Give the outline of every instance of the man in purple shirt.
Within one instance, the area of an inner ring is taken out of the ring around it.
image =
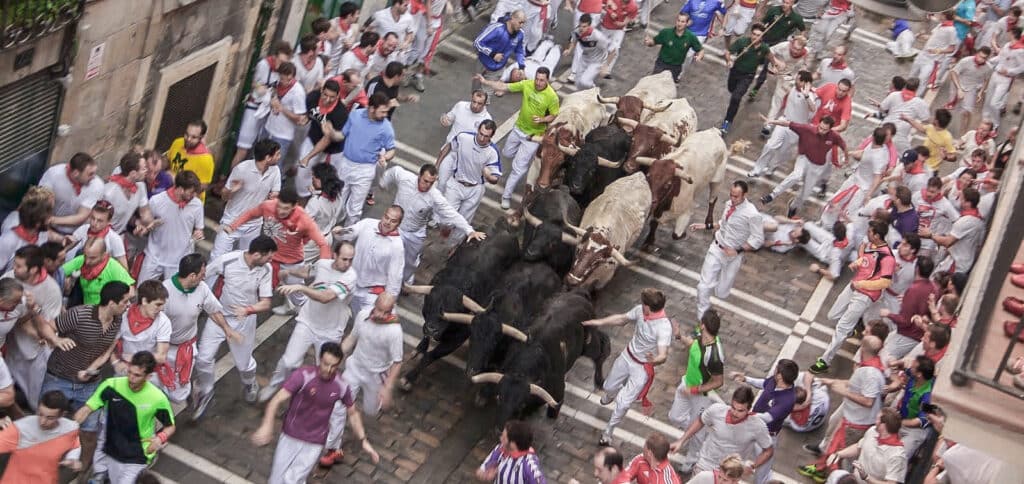
[[[532,446],[532,430],[527,423],[519,420],[509,420],[505,425],[500,437],[500,442],[491,452],[476,472],[476,478],[481,481],[490,482],[497,484],[547,484],[546,479],[541,469],[539,460]]]
[[[892,225],[899,237],[894,240],[887,240],[895,249],[905,233],[917,233],[919,226],[919,215],[913,204],[911,191],[908,187],[900,185],[896,188],[895,197],[891,210],[891,217]],[[893,234],[892,230],[889,234]]]
[[[779,435],[785,421],[792,411],[796,401],[795,382],[799,373],[799,366],[791,359],[779,359],[774,374],[763,379],[749,377],[740,372],[732,372],[731,376],[735,381],[748,384],[763,391],[752,407],[752,413],[764,420],[772,437],[773,447],[777,448]],[[754,476],[754,484],[766,484],[771,478],[771,471],[774,459],[774,454],[768,461],[756,468]]]
[[[305,366],[293,372],[281,388],[268,403],[260,426],[252,436],[252,442],[258,446],[266,445],[271,439],[276,416],[281,405],[290,398],[275,453],[269,479],[269,484],[287,484],[304,482],[322,453],[331,420],[337,418],[347,410],[349,423],[362,444],[362,449],[369,454],[374,464],[379,463],[379,456],[367,439],[358,409],[353,408],[354,400],[350,389],[337,371],[343,359],[343,351],[338,343],[328,342],[321,345],[319,366]]]

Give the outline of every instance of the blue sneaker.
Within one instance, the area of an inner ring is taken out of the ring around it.
[[[720,129],[721,133],[723,136],[727,134],[728,134],[730,127],[730,122],[728,121],[723,121],[719,129]]]

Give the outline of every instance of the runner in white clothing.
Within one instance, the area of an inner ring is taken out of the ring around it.
[[[573,34],[569,45],[562,54],[568,55],[578,48],[578,54],[574,55],[571,69],[576,88],[580,90],[594,88],[597,78],[602,78],[609,73],[609,53],[613,47],[605,33],[595,28],[592,14],[583,14]]]
[[[851,211],[857,209],[863,205],[864,201],[878,190],[882,182],[884,174],[887,170],[889,161],[889,148],[885,145],[888,135],[888,130],[883,127],[876,127],[872,135],[872,144],[860,150],[849,152],[849,156],[860,161],[854,171],[826,204],[819,219],[822,226],[831,226],[838,220],[849,220]]]
[[[148,205],[147,188],[145,182],[149,166],[143,156],[134,150],[122,156],[119,165],[119,173],[111,175],[108,183],[104,186],[103,199],[109,202],[113,207],[113,215],[110,223],[114,231],[120,234],[125,234],[129,222],[137,211],[141,222],[135,230],[139,231],[154,220]]]
[[[355,315],[353,330],[342,344],[344,352],[349,355],[342,378],[351,388],[353,400],[362,394],[363,414],[374,418],[382,411],[391,407],[393,391],[400,372],[403,356],[403,332],[397,315],[393,311],[395,307],[395,298],[388,293],[378,298],[373,307],[367,307]],[[325,447],[328,451],[320,461],[323,466],[333,465],[340,457],[340,450],[348,412],[341,403],[336,403]]]
[[[830,407],[830,397],[827,387],[815,379],[810,372],[800,372],[797,378],[796,403],[792,411],[783,424],[795,432],[802,433],[812,432],[820,427],[827,420]]]
[[[834,48],[832,57],[823,59],[814,74],[816,80],[819,81],[819,86],[829,83],[833,83],[838,84],[840,80],[847,79],[851,82],[855,82],[856,78],[855,72],[848,65],[846,59],[846,54],[847,50],[846,46],[841,45]]]
[[[525,65],[523,69],[519,68],[518,64],[514,63],[509,64],[503,72],[500,79],[502,82],[511,83],[534,78],[539,67],[546,67],[550,72],[554,72],[561,58],[562,52],[558,45],[549,37],[545,37],[531,54],[531,55],[525,58]]]
[[[280,150],[282,154],[288,153],[295,137],[297,128],[304,125],[307,120],[306,92],[303,86],[296,80],[296,69],[293,63],[287,62],[278,67],[279,80],[271,94],[270,103],[270,110],[260,138],[268,138],[280,145]]]
[[[994,121],[997,128],[1005,109],[1010,89],[1014,78],[1024,73],[1024,44],[1019,37],[1005,44],[997,57],[993,59],[995,75],[990,78],[989,85],[983,111],[985,117]],[[1015,37],[1018,31],[1014,28]]]
[[[407,58],[415,36],[415,20],[409,12],[410,0],[395,0],[391,6],[374,12],[367,26],[383,36],[391,31],[399,37],[397,61],[406,64],[408,60]],[[366,78],[374,77],[375,74]]]
[[[645,414],[653,410],[653,405],[647,398],[647,393],[654,381],[655,372],[653,367],[663,364],[666,360],[673,333],[673,325],[665,314],[665,296],[661,291],[651,288],[645,288],[640,293],[641,304],[634,307],[626,313],[612,315],[582,322],[582,326],[622,326],[631,322],[635,325],[634,336],[615,361],[604,383],[605,394],[601,399],[601,405],[607,405],[615,401],[615,408],[602,434],[599,446],[609,445],[615,428],[626,414],[633,402],[641,400]]]
[[[245,399],[249,403],[256,402],[259,386],[255,379],[257,364],[253,356],[255,346],[257,315],[270,309],[272,294],[272,270],[269,262],[278,248],[274,239],[267,235],[260,235],[253,240],[247,249],[230,252],[211,261],[208,267],[208,280],[221,278],[223,283],[219,299],[223,307],[229,311],[224,317],[236,335],[229,335],[216,325],[206,324],[201,335],[194,367],[196,375],[196,406],[193,412],[193,420],[201,418],[213,396],[215,379],[215,358],[222,342],[227,342],[241,380]]]
[[[968,187],[963,190],[961,200],[961,216],[953,223],[949,233],[945,234],[935,232],[929,228],[921,228],[919,232],[921,237],[931,239],[937,244],[945,248],[948,255],[936,264],[936,271],[968,273],[973,265],[984,240],[986,229],[985,223],[976,207],[980,200],[980,194],[974,187]]]
[[[312,196],[307,202],[305,208],[306,213],[316,224],[328,247],[333,245],[333,229],[344,216],[344,206],[341,202],[340,194],[342,187],[342,183],[334,166],[329,163],[321,163],[312,168]],[[304,248],[304,260],[308,263],[312,263],[320,258],[320,249],[315,241],[309,241]]]
[[[774,453],[773,440],[763,419],[750,415],[754,399],[754,393],[750,386],[740,386],[734,391],[730,403],[716,403],[707,408],[700,417],[692,422],[682,437],[671,444],[672,451],[680,451],[695,434],[707,427],[707,436],[700,450],[698,460],[693,469],[697,472],[714,470],[725,457],[734,453],[749,453],[755,445],[762,450],[754,460],[745,462],[746,472],[753,473],[760,465],[767,463]]]
[[[907,79],[916,78],[920,84],[916,90],[918,95],[923,95],[927,89],[934,88],[938,81],[938,77],[944,65],[949,62],[960,43],[954,24],[955,10],[949,10],[941,14],[942,20],[932,30],[924,46],[915,58]]]
[[[320,348],[324,343],[341,341],[347,327],[351,315],[349,306],[358,278],[357,272],[352,267],[356,247],[350,242],[342,240],[333,247],[334,259],[321,259],[306,267],[306,276],[314,278],[311,285],[295,284],[281,286],[277,289],[281,294],[302,293],[308,298],[301,307],[295,319],[296,323],[289,338],[287,345],[267,386],[262,389],[259,396],[261,402],[268,400],[273,396],[291,373],[302,366],[309,347]]]
[[[446,184],[440,185],[447,201],[467,222],[471,223],[484,193],[484,183],[497,184],[502,174],[499,149],[491,140],[496,130],[496,122],[487,118],[473,131],[464,132],[454,137],[444,146],[438,155],[437,162],[438,170],[441,174],[450,173]]]
[[[109,255],[127,269],[128,265],[124,240],[111,226],[111,221],[114,214],[114,209],[111,203],[105,200],[99,200],[92,208],[87,224],[79,227],[69,236],[64,239],[72,243],[71,247],[67,251],[67,262],[82,253],[87,239],[96,238],[103,239]]]
[[[487,109],[488,97],[487,93],[482,90],[474,90],[469,101],[458,101],[448,112],[441,116],[440,123],[442,126],[450,128],[445,141],[446,143],[450,143],[457,134],[468,131],[475,131],[482,121],[492,119]]]
[[[337,76],[352,68],[362,75],[366,68],[369,60],[382,36],[376,32],[368,31],[364,31],[360,35],[358,44],[346,51],[341,57],[337,70]]]
[[[399,166],[388,169],[381,178],[380,183],[381,188],[395,191],[395,204],[402,208],[404,214],[399,230],[404,249],[405,262],[402,280],[411,284],[416,270],[419,264],[424,242],[426,237],[426,227],[432,216],[436,214],[441,224],[452,225],[467,234],[470,240],[483,240],[486,235],[473,229],[467,220],[449,204],[442,193],[434,187],[439,172],[434,164],[425,164],[420,168],[418,176]]]
[[[992,52],[989,47],[980,47],[973,56],[967,56],[958,61],[950,73],[950,79],[952,80],[955,94],[951,102],[956,104],[956,109],[961,115],[961,127],[971,126],[971,118],[976,106],[983,103],[988,85],[994,71],[988,62]]]
[[[260,234],[262,223],[261,219],[254,219],[228,234],[222,228],[229,226],[238,217],[267,199],[276,197],[281,188],[281,175],[278,163],[284,154],[277,143],[271,140],[259,140],[253,148],[254,158],[240,163],[232,169],[221,195],[226,202],[214,243],[210,256],[211,260],[240,247],[248,247],[250,242]]]
[[[885,97],[879,106],[879,111],[885,115],[883,123],[893,123],[896,127],[896,134],[892,137],[898,153],[902,153],[911,147],[910,138],[912,127],[908,122],[902,119],[903,114],[922,122],[927,122],[931,117],[928,104],[915,94],[921,81],[916,78],[908,78],[904,89],[892,92]]]
[[[942,191],[943,181],[938,177],[933,177],[928,180],[927,188],[912,193],[912,203],[919,216],[919,228],[926,228],[937,233],[947,233],[951,230],[953,222],[957,220],[960,216],[959,212],[945,196]],[[922,238],[921,255],[931,256],[936,253],[937,245],[932,239]]]
[[[175,186],[151,198],[150,205],[153,216],[161,222],[151,231],[144,255],[144,259],[137,280],[162,279],[175,274],[183,257],[191,252],[195,242],[204,238],[205,219],[202,202],[195,195],[201,191],[201,184],[196,174],[190,171],[181,171],[175,177]]]
[[[381,219],[364,219],[348,227],[335,229],[334,233],[335,239],[354,241],[356,251],[353,266],[359,276],[350,304],[352,314],[357,314],[366,307],[372,306],[380,294],[386,293],[397,298],[401,290],[405,259],[403,245],[398,229],[403,220],[404,212],[401,206],[391,205],[384,213]]]
[[[145,351],[152,353],[158,365],[166,361],[172,329],[171,320],[162,312],[168,298],[168,292],[161,282],[156,280],[149,280],[141,283],[137,289],[137,302],[131,305],[123,316],[118,345],[111,357],[111,364],[117,375],[126,376],[134,353]]]
[[[290,42],[281,40],[275,43],[269,55],[257,63],[253,73],[252,82],[252,88],[249,95],[246,99],[245,106],[236,144],[236,153],[232,162],[232,168],[245,159],[263,128],[269,109],[271,95],[270,91],[279,79],[275,69],[280,65],[291,60],[293,55],[293,50]]]
[[[808,71],[800,71],[796,74],[795,83],[782,98],[777,108],[774,96],[772,102],[772,109],[769,113],[769,118],[779,118],[798,123],[808,123],[817,108],[817,98],[812,85],[813,81],[812,74]],[[753,170],[746,175],[751,178],[758,177],[766,174],[771,175],[781,162],[792,158],[799,138],[796,133],[788,129],[772,129],[771,134],[755,164]],[[783,83],[780,77],[779,83]]]
[[[97,164],[91,156],[85,153],[76,153],[67,163],[54,165],[46,170],[38,183],[39,186],[49,188],[54,194],[53,218],[49,223],[53,229],[63,234],[69,234],[86,221],[93,206],[103,195],[103,182],[96,176]]]
[[[300,39],[299,46],[299,51],[293,57],[291,61],[295,68],[295,79],[303,88],[305,92],[311,92],[320,88],[324,78],[324,66],[323,61],[318,54],[318,41],[314,34],[307,34]]]

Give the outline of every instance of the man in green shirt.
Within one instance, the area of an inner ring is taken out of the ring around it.
[[[674,80],[678,82],[685,61],[690,48],[696,52],[695,59],[699,61],[703,59],[704,52],[699,39],[687,28],[691,22],[689,14],[680,12],[677,16],[674,28],[663,28],[653,39],[645,35],[644,42],[646,46],[661,45],[652,74],[656,74],[666,70],[671,72]]]
[[[679,334],[679,338],[687,350],[687,363],[685,372],[676,390],[668,416],[671,423],[681,429],[687,429],[694,419],[699,419],[704,410],[713,403],[708,393],[724,385],[724,354],[718,334],[721,326],[721,321],[717,311],[712,308],[705,311],[697,328],[692,336]],[[688,442],[689,450],[683,468],[691,467],[696,461],[697,452],[702,446],[706,432],[699,432]]]
[[[89,238],[85,243],[82,255],[77,256],[62,266],[64,272],[71,280],[75,273],[79,273],[78,280],[81,291],[81,300],[73,296],[69,296],[67,308],[81,304],[92,305],[98,305],[100,301],[100,292],[105,284],[112,281],[118,281],[123,282],[129,286],[133,286],[135,281],[124,267],[107,253],[105,242],[103,238]],[[65,287],[74,282],[69,280]]]
[[[786,40],[797,31],[806,32],[806,27],[802,16],[792,8],[796,0],[783,0],[781,5],[769,7],[764,14],[761,23],[768,26],[762,40],[770,47]],[[768,68],[768,63],[764,62],[752,90],[749,95],[750,99],[754,99],[767,78]]]
[[[768,46],[763,40],[765,25],[756,22],[751,28],[750,36],[744,36],[733,42],[725,53],[726,65],[730,68],[727,83],[727,87],[731,95],[725,118],[720,128],[723,135],[727,134],[743,97],[753,80],[759,66],[766,61],[784,67],[782,63],[773,56]]]
[[[91,413],[106,407],[106,420],[103,424],[104,440],[101,447],[97,449],[93,462],[94,480],[98,482],[135,482],[136,478],[153,460],[157,451],[166,446],[169,438],[175,431],[173,411],[166,395],[148,380],[156,366],[155,356],[146,350],[133,354],[127,376],[110,378],[102,382],[93,394],[75,414],[75,420],[82,424]],[[161,428],[157,433],[156,424],[159,420]]]
[[[549,84],[550,70],[542,66],[537,69],[533,80],[526,80],[510,83],[486,79],[480,74],[475,75],[474,79],[494,89],[496,93],[513,92],[522,92],[522,102],[514,128],[509,133],[502,154],[513,159],[511,173],[506,181],[501,203],[501,207],[506,210],[510,208],[511,200],[519,182],[528,170],[539,143],[533,141],[532,137],[543,135],[548,124],[554,120],[559,111],[560,102],[557,94]]]

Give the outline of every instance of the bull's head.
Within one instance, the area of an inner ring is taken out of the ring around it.
[[[550,222],[545,222],[530,213],[528,209],[524,209],[523,215],[525,220],[534,227],[532,239],[524,242],[523,260],[531,262],[535,262],[543,260],[560,247],[562,243],[575,244],[576,238],[563,232],[561,224]]]
[[[560,123],[551,126],[539,140],[540,144],[538,155],[541,160],[541,169],[537,184],[542,187],[548,187],[551,183],[551,179],[565,160],[566,152],[563,148],[571,146],[578,146],[582,141],[577,133],[564,123]],[[535,136],[534,141],[538,141]]]
[[[577,245],[575,257],[573,265],[565,279],[566,284],[570,286],[578,286],[583,284],[598,267],[604,264],[616,264],[627,265],[631,263],[619,252],[619,247],[613,246],[603,232],[588,228],[581,236]]]
[[[664,101],[654,105],[647,103],[639,97],[628,94],[620,97],[603,98],[598,94],[598,99],[601,103],[616,106],[617,110],[614,114],[615,118],[623,118],[634,121],[639,122],[643,113],[644,108],[653,112],[662,112],[672,105],[672,101]]]
[[[543,388],[518,375],[493,372],[494,373],[482,373],[472,377],[472,382],[480,384],[498,384],[499,416],[498,422],[501,426],[510,419],[522,414],[531,396],[537,397],[551,408],[558,408],[559,402],[548,392]]]
[[[622,162],[616,163],[593,152],[589,145],[585,145],[583,149],[576,149],[573,145],[562,150],[571,155],[567,160],[568,162],[563,182],[569,189],[570,194],[575,197],[582,196],[593,182],[599,166],[618,169],[622,166]]]
[[[504,338],[505,336],[523,342],[527,341],[528,336],[504,319],[506,314],[515,313],[514,311],[504,311],[491,309],[472,318],[470,326],[470,343],[466,361],[466,372],[469,377],[475,375],[487,366],[492,356],[499,347],[507,344]],[[520,312],[523,308],[517,308]]]
[[[673,148],[678,147],[682,140],[682,136],[664,133],[660,128],[634,123],[632,142],[626,161],[625,169],[629,174],[637,170],[636,157],[643,156],[659,158],[669,153]],[[628,124],[633,122],[620,120]]]
[[[436,341],[440,339],[442,334],[447,330],[452,318],[446,318],[447,315],[464,313],[468,310],[477,313],[483,312],[484,308],[467,296],[459,289],[450,285],[428,286],[407,286],[405,288],[407,292],[425,294],[422,310],[424,321],[423,329],[424,335]]]

